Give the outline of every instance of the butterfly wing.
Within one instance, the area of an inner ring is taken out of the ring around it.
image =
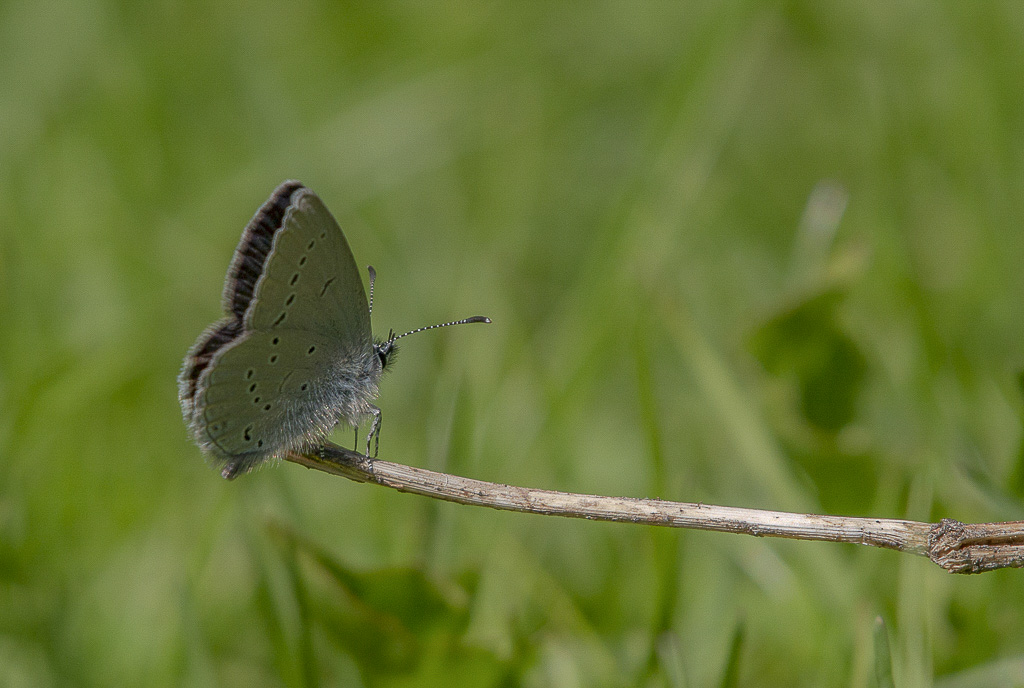
[[[279,229],[273,234],[273,242],[243,318],[245,329],[258,331],[296,329],[315,332],[336,341],[343,350],[370,349],[372,344],[369,310],[360,273],[342,230],[321,200],[311,190],[301,187],[292,192]]]
[[[247,225],[228,272],[223,300],[229,316],[203,333],[187,356],[179,381],[179,393],[185,417],[199,445],[221,463],[227,476],[246,471],[265,460],[321,441],[341,418],[355,425],[376,393],[381,367],[373,348],[368,306],[359,271],[342,231],[319,197],[296,181],[281,184]]]
[[[365,372],[372,362],[367,359],[358,360],[345,355],[330,341],[315,333],[284,329],[271,332],[248,332],[221,349],[199,379],[194,398],[192,429],[200,445],[235,473],[246,471],[266,459],[278,457],[287,452],[301,450],[322,440],[342,418],[354,424],[365,411],[366,395],[375,393],[377,386],[355,385],[355,381],[368,379]]]

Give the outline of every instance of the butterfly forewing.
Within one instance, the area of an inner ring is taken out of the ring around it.
[[[253,299],[244,317],[246,329],[260,331],[297,329],[316,332],[334,339],[344,351],[372,347],[369,311],[360,273],[341,229],[320,199],[308,189],[302,188],[293,193],[280,230],[276,232],[262,275],[256,285]]]

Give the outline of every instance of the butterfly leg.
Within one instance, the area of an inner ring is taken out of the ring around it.
[[[373,415],[373,419],[370,431],[367,437],[366,456],[369,456],[370,444],[370,439],[375,439],[375,444],[373,458],[376,458],[379,448],[379,437],[382,418],[382,411],[377,407],[370,404],[368,411]]]

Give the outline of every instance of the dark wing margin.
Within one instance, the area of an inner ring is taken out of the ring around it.
[[[194,409],[194,398],[199,378],[219,350],[243,333],[243,317],[253,297],[254,290],[272,248],[275,235],[281,228],[294,192],[305,188],[301,182],[289,180],[280,184],[249,222],[235,251],[227,276],[222,301],[228,317],[212,325],[199,337],[188,354],[179,377],[179,397],[186,415],[190,416]]]
[[[194,409],[194,399],[199,378],[204,370],[208,367],[215,354],[224,346],[238,337],[243,331],[242,321],[231,318],[222,320],[209,327],[197,340],[186,357],[184,365],[179,375],[179,398],[187,418],[191,423],[191,416]]]
[[[286,211],[291,204],[293,194],[304,186],[300,181],[288,180],[279,185],[246,226],[229,268],[223,295],[224,309],[241,322],[252,300],[257,282],[262,274],[269,254],[273,246],[275,234],[281,229]]]

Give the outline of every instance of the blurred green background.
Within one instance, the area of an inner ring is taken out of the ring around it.
[[[1019,3],[726,2],[710,3],[149,2],[4,0],[0,15],[0,686],[166,686],[876,686],[875,616],[884,618],[898,686],[1024,686],[1024,571],[955,578],[919,557],[848,545],[779,541],[512,514],[445,504],[286,465],[223,482],[186,437],[174,383],[185,350],[219,312],[221,282],[243,226],[279,182],[294,176],[318,192],[343,225],[359,263],[378,269],[374,323],[379,334],[482,312],[495,323],[411,337],[383,387],[381,458],[516,485],[775,509],[932,520],[996,521],[1024,518],[1021,391],[1024,273],[1024,10]]]

